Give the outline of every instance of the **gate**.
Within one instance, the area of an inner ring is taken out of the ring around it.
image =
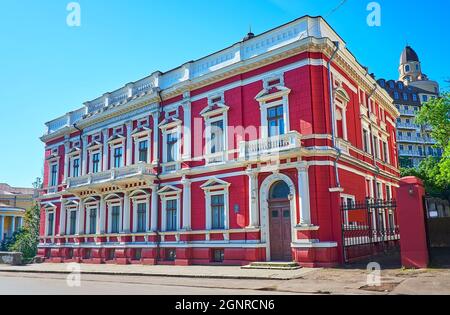
[[[351,199],[342,198],[341,207],[342,238],[343,248],[343,256],[346,263],[374,255],[382,252],[386,253],[389,250],[399,248],[399,244],[400,236],[396,213],[397,205],[395,200],[387,200],[373,199],[369,198],[363,201],[355,201]]]
[[[437,266],[450,266],[450,201],[437,198],[424,198],[426,228],[428,245],[429,256],[432,263]]]

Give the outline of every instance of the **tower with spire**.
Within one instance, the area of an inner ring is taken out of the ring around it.
[[[442,156],[442,149],[435,147],[436,141],[431,138],[430,131],[427,126],[420,126],[415,123],[415,118],[421,107],[424,103],[433,98],[439,97],[439,86],[437,82],[428,79],[427,75],[423,73],[421,62],[417,53],[411,46],[406,45],[401,54],[399,66],[399,80],[391,80],[379,79],[378,84],[386,90],[393,99],[395,105],[399,111],[401,116],[397,119],[397,139],[400,165],[403,167],[417,167],[423,159],[429,156]]]
[[[423,73],[421,63],[417,53],[411,46],[407,45],[402,52],[400,57],[399,74],[399,81],[403,82],[404,85],[416,87],[432,93],[439,93],[439,86],[437,82],[429,80],[426,74]]]

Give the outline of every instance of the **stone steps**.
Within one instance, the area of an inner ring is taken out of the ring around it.
[[[261,269],[280,270],[296,270],[301,269],[301,267],[298,263],[294,262],[254,262],[249,265],[241,267],[243,268],[241,269]]]

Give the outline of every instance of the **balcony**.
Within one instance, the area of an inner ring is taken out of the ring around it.
[[[425,155],[424,153],[417,150],[399,150],[399,155],[402,157],[424,157]]]
[[[417,143],[424,143],[425,141],[425,139],[420,137],[412,136],[406,136],[402,135],[404,136],[398,136],[398,141],[400,142]]]
[[[411,129],[415,130],[419,128],[417,125],[410,123],[402,122],[398,122],[397,124],[397,128],[404,129]]]
[[[239,149],[239,159],[244,160],[259,160],[260,158],[277,157],[285,156],[294,151],[298,151],[301,147],[301,136],[298,132],[294,131],[286,134],[247,142],[241,142]]]
[[[401,115],[406,116],[415,116],[419,113],[417,111],[413,110],[407,110],[402,108],[402,109],[399,110]]]
[[[70,178],[67,181],[67,190],[77,190],[81,188],[85,188],[88,186],[101,186],[111,184],[125,184],[139,177],[142,179],[151,179],[154,175],[152,166],[145,164],[138,164],[110,170],[78,177]]]

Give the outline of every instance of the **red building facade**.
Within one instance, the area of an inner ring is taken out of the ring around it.
[[[399,177],[396,145],[395,122],[399,114],[388,95],[346,49],[345,43],[321,17],[304,17],[257,36],[250,34],[242,41],[219,52],[164,73],[159,72],[87,103],[82,108],[47,123],[48,131],[41,139],[46,144],[44,186],[41,198],[41,236],[39,255],[52,262],[73,262],[132,264],[245,264],[257,261],[296,261],[305,266],[329,266],[343,262],[340,204],[368,198],[394,199]],[[386,222],[395,221],[386,214]],[[359,219],[349,218],[353,225]]]

